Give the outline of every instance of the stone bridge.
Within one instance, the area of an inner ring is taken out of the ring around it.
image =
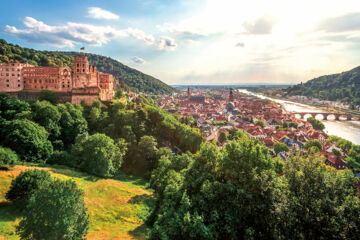
[[[310,116],[315,118],[317,115],[321,115],[324,121],[325,120],[329,120],[328,116],[334,116],[334,120],[345,120],[349,121],[354,120],[360,121],[360,116],[356,115],[347,114],[339,113],[335,113],[317,112],[293,112],[292,114],[296,116],[296,115],[300,116],[301,119],[305,119],[306,121],[305,117],[310,117]]]

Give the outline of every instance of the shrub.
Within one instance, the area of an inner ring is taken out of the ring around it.
[[[17,154],[13,151],[11,149],[7,148],[0,147],[0,165],[14,165],[19,160]]]

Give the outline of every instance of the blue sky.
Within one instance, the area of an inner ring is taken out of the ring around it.
[[[269,83],[295,83],[308,80],[321,75],[344,71],[360,65],[360,1],[354,0],[335,1],[313,0],[294,1],[278,0],[269,1],[265,0],[242,1],[238,0],[142,0],[98,0],[78,1],[68,0],[38,1],[2,0],[3,11],[0,17],[0,38],[22,46],[43,50],[75,51],[84,45],[87,52],[109,56],[137,69],[154,76],[169,84],[227,84],[264,82]]]

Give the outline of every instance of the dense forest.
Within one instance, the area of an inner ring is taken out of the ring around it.
[[[111,73],[119,83],[123,83],[135,90],[147,93],[159,94],[172,92],[174,89],[157,79],[151,76],[129,67],[111,58],[93,54],[86,53],[91,64],[96,66],[99,71]],[[40,51],[27,48],[23,48],[19,46],[8,43],[4,40],[0,38],[0,62],[27,62],[36,66],[68,66],[72,67],[73,55],[79,54],[75,52]]]
[[[303,83],[284,89],[285,96],[301,95],[305,96],[318,98],[323,100],[327,100],[347,102],[353,105],[360,105],[360,67],[357,67],[352,70],[336,74],[322,76],[311,80],[305,83]]]

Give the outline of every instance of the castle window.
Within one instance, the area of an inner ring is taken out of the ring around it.
[[[63,88],[65,88],[65,85],[63,85]]]
[[[77,69],[77,72],[79,72],[79,69]]]
[[[15,76],[14,72],[12,75],[13,76]]]
[[[79,67],[79,64],[77,64],[77,67]]]
[[[6,76],[9,76],[9,73],[6,73]]]
[[[37,83],[37,80],[35,78],[34,83]]]
[[[20,87],[20,84],[18,84],[18,87]]]
[[[9,87],[9,84],[5,85],[8,87]]]

